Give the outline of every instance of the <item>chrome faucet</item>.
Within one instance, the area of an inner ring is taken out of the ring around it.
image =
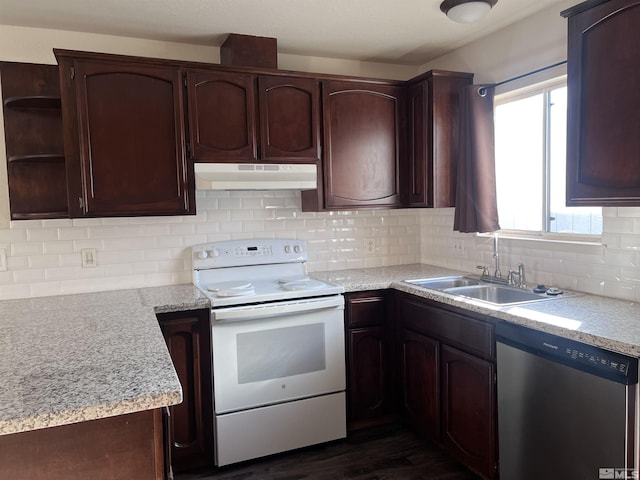
[[[498,244],[499,238],[497,233],[495,233],[493,239],[494,237],[493,248],[493,256],[495,264],[494,277],[497,278],[501,278],[501,274],[499,266],[499,261]]]
[[[508,281],[509,285],[514,285],[520,288],[526,288],[525,269],[524,265],[521,262],[518,266],[518,271],[509,270]],[[517,283],[514,277],[517,277]]]

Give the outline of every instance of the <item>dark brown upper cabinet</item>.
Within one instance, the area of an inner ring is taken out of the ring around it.
[[[402,154],[403,90],[400,86],[375,84],[356,81],[324,81],[323,86],[323,170],[324,183],[323,208],[328,209],[347,209],[373,207],[385,208],[402,206],[401,192],[402,176],[401,162]]]
[[[260,138],[261,160],[269,162],[314,162],[320,160],[320,94],[319,81],[312,78],[278,77],[270,77],[262,76],[258,78],[259,98]]]
[[[193,175],[187,168],[184,134],[182,75],[177,67],[144,62],[136,63],[125,57],[92,54],[80,55],[76,52],[56,51],[60,72],[69,199],[71,217],[103,217],[110,216],[169,215],[195,213]]]
[[[568,126],[567,149],[567,205],[636,206],[640,204],[640,90],[640,49],[638,45],[638,27],[640,23],[640,0],[591,1],[578,5],[561,13],[568,18]]]
[[[197,162],[315,162],[319,160],[319,82],[311,78],[282,77],[278,76],[260,76],[203,70],[188,70],[187,77],[190,139],[193,159]]]
[[[28,219],[64,218],[69,216],[68,210],[60,92],[58,70],[55,65],[48,65],[2,62],[0,66],[4,112],[4,122],[11,220]]]
[[[407,116],[408,120],[407,143],[409,167],[408,180],[408,205],[414,207],[451,207],[455,205],[456,178],[460,139],[460,98],[461,90],[473,82],[473,74],[455,72],[431,71],[411,81],[407,88]]]
[[[186,76],[189,117],[189,130],[192,158],[197,162],[257,162],[257,139],[255,97],[255,76],[204,70],[188,70]]]

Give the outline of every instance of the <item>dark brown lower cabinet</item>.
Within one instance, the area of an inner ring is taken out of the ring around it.
[[[127,479],[146,480],[161,480],[165,478],[163,440],[162,409],[156,409],[73,424],[0,436],[0,479],[23,480],[42,479],[53,480],[123,480]]]
[[[345,295],[347,373],[347,384],[348,420],[350,429],[381,419],[394,410],[392,386],[392,328],[387,311],[390,303],[388,293],[384,291],[366,291],[355,293],[349,293]]]
[[[408,294],[398,293],[395,300],[398,314],[398,369],[400,373],[400,383],[402,412],[409,424],[422,434],[434,440],[472,470],[488,479],[497,478],[497,425],[495,369],[495,344],[493,322],[478,315],[472,316],[461,310]]]
[[[440,405],[438,391],[438,385],[439,343],[431,338],[404,328],[401,333],[401,358],[402,406],[409,422],[423,434],[434,440],[438,440],[440,435]]]
[[[170,429],[171,455],[173,470],[178,472],[213,464],[214,459],[213,438],[213,415],[211,361],[211,332],[208,309],[192,311],[157,314],[160,325],[183,390],[183,403],[170,407]]]
[[[443,344],[441,351],[441,390],[442,412],[442,441],[449,451],[471,468],[489,477],[494,470],[496,454],[495,401],[494,364]]]

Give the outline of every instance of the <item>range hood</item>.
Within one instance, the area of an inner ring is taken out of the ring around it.
[[[315,164],[252,164],[212,163],[194,163],[196,190],[311,190],[317,188],[317,169]]]

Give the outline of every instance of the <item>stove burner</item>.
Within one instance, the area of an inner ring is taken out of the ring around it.
[[[250,282],[238,281],[230,281],[228,282],[223,282],[212,284],[207,287],[208,291],[215,292],[218,297],[230,297],[252,295],[255,293],[255,288]]]
[[[307,276],[300,276],[298,277],[292,277],[279,279],[278,282],[280,285],[292,283],[304,282],[308,282],[311,278]]]
[[[295,291],[314,290],[323,288],[327,285],[325,283],[320,281],[307,278],[306,280],[294,281],[286,283],[281,284],[281,289],[289,291]]]

